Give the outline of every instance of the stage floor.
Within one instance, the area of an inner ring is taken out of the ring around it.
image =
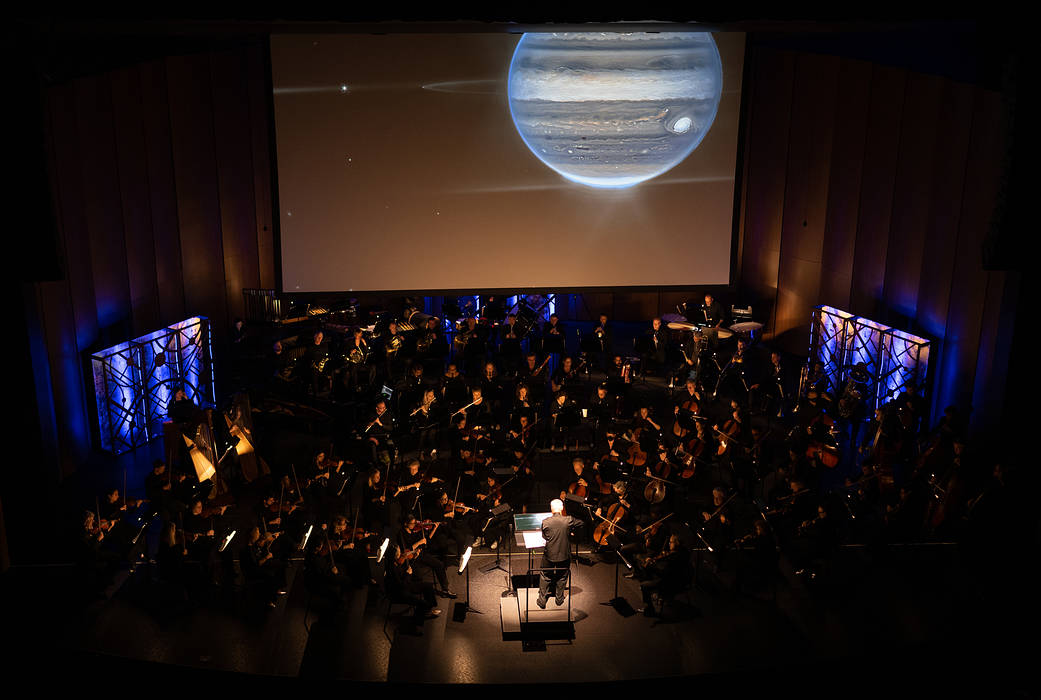
[[[465,577],[449,572],[458,601],[439,599],[444,614],[425,623],[421,637],[399,632],[401,620],[395,613],[384,629],[386,602],[376,586],[351,592],[340,611],[331,612],[309,599],[299,565],[291,570],[290,590],[275,609],[256,612],[237,604],[179,605],[163,598],[139,569],[109,600],[99,600],[77,613],[61,606],[60,570],[20,570],[15,577],[31,589],[7,598],[8,610],[17,602],[22,615],[4,615],[10,635],[24,623],[26,649],[40,645],[41,658],[70,653],[85,653],[193,668],[272,676],[378,682],[495,684],[566,683],[691,677],[762,678],[783,670],[836,671],[852,663],[875,665],[882,675],[913,659],[956,659],[988,649],[980,630],[999,621],[985,619],[983,610],[973,605],[956,552],[944,547],[895,549],[867,566],[867,551],[851,547],[841,555],[849,574],[836,590],[811,592],[787,570],[774,598],[767,590],[758,597],[734,594],[725,571],[716,575],[703,566],[697,585],[667,605],[663,619],[623,614],[604,604],[614,596],[615,566],[604,561],[573,566],[573,626],[570,635],[556,628],[545,636],[536,631],[522,639],[504,640],[499,615],[500,598],[508,586],[505,572],[481,573],[480,568],[494,560],[494,554],[480,553],[471,560],[470,602],[484,614],[468,613],[462,622],[452,620],[452,604],[465,600]],[[637,581],[619,577],[619,593],[634,608],[643,607]],[[527,567],[526,555],[513,558],[513,572],[521,575]],[[929,665],[914,667],[930,673],[941,670]]]

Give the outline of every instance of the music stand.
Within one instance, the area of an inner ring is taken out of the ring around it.
[[[509,522],[509,517],[513,511],[509,504],[504,503],[490,510],[490,516],[482,530],[482,534],[492,522]],[[496,547],[496,558],[494,562],[481,568],[482,573],[489,573],[495,570],[499,570],[507,573],[508,579],[511,573],[508,569],[501,567],[501,547]],[[507,541],[508,539],[508,526],[507,528]]]

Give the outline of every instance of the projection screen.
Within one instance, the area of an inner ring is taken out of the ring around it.
[[[271,38],[282,278],[285,292],[420,290],[491,290],[728,284],[744,43],[743,33],[665,33],[496,34],[276,35]]]

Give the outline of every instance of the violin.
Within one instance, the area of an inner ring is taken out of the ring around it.
[[[674,513],[669,513],[648,526],[643,528],[638,526],[636,529],[636,534],[644,534],[649,533],[653,536],[656,535],[663,522],[674,515]]]
[[[465,514],[472,511],[476,512],[476,508],[468,506],[456,501],[449,500],[444,506],[444,517],[454,517],[455,513]]]

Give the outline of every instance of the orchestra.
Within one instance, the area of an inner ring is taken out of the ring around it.
[[[454,598],[446,573],[470,547],[496,551],[510,540],[511,519],[498,516],[542,508],[548,497],[560,499],[578,528],[573,537],[605,561],[633,554],[645,615],[660,616],[671,597],[690,583],[693,560],[742,591],[771,578],[782,556],[807,583],[824,580],[841,543],[852,537],[884,542],[958,533],[997,502],[1008,470],[987,479],[971,479],[962,422],[953,407],[928,431],[920,398],[909,392],[875,406],[863,366],[845,367],[847,381],[835,380],[821,361],[807,361],[796,389],[790,357],[739,332],[727,337],[723,307],[708,293],[703,304],[684,304],[687,317],[659,316],[634,331],[600,314],[580,336],[582,346],[569,348],[564,325],[556,314],[547,315],[540,330],[500,300],[488,299],[485,314],[450,321],[415,315],[374,325],[319,328],[295,350],[286,338],[270,344],[257,378],[257,391],[307,398],[317,406],[348,406],[326,445],[297,461],[272,462],[272,473],[247,481],[215,450],[228,490],[201,483],[182,450],[155,462],[140,487],[145,499],[126,498],[127,485],[107,490],[83,515],[77,541],[83,568],[95,586],[118,560],[156,557],[161,578],[192,590],[242,576],[267,606],[277,605],[294,562],[302,560],[311,586],[338,602],[361,586],[381,585],[392,598],[415,604],[417,625],[437,612],[436,597]],[[171,406],[171,420],[198,428],[206,418],[181,392]],[[150,522],[160,522],[158,548],[151,553],[138,534]]]

